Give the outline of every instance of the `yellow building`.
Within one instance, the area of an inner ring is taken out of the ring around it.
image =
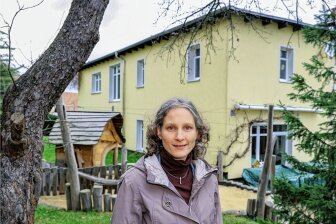
[[[179,27],[157,34],[118,51],[86,63],[80,70],[78,107],[83,110],[112,111],[120,112],[124,118],[123,134],[127,140],[126,147],[132,150],[143,151],[145,147],[146,126],[153,117],[160,104],[172,97],[184,97],[193,101],[211,128],[210,141],[206,158],[212,164],[216,165],[218,152],[224,152],[225,172],[229,179],[240,177],[244,168],[249,168],[258,161],[263,162],[266,141],[267,119],[267,105],[271,104],[275,105],[274,124],[274,134],[277,138],[275,150],[278,164],[283,163],[280,152],[285,151],[303,160],[308,160],[308,156],[298,152],[294,143],[286,138],[289,131],[281,118],[281,108],[276,106],[281,102],[298,115],[310,128],[314,128],[320,118],[317,112],[305,105],[288,100],[287,94],[292,92],[291,77],[294,73],[307,74],[302,65],[318,50],[305,44],[300,31],[303,25],[289,20],[267,15],[248,13],[240,14],[232,10],[232,24],[221,10],[216,13],[216,22],[211,24],[212,32],[204,25],[195,37],[192,31],[198,27],[201,17],[187,24],[188,32],[181,33]],[[209,40],[213,43],[213,49],[208,48]],[[175,42],[175,37],[180,35],[179,39]]]

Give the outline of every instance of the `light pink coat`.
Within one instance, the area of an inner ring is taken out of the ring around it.
[[[183,199],[168,179],[159,162],[157,157],[154,155],[146,158],[143,157],[121,177],[121,182],[113,211],[112,220],[112,224],[188,224],[222,224],[222,218],[220,202],[218,192],[218,184],[216,172],[208,163],[202,160],[193,160],[193,169],[194,175],[191,195],[188,206]]]

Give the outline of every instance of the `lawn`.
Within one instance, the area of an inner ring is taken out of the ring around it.
[[[50,144],[48,138],[48,136],[43,136],[43,159],[50,163],[55,164],[56,157],[56,153],[55,150],[56,146],[54,144]]]
[[[35,213],[35,224],[46,224],[44,223],[52,224],[93,224],[91,223],[98,224],[110,224],[111,213],[85,212],[77,212],[67,211],[43,205],[39,205]],[[223,215],[224,224],[255,224],[259,223],[247,218],[231,215]]]

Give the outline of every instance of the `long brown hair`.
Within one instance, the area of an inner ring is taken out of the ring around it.
[[[198,137],[194,148],[192,151],[193,155],[193,159],[203,158],[206,153],[206,149],[209,139],[209,127],[206,125],[201,116],[192,102],[186,99],[182,98],[172,98],[163,103],[157,112],[155,118],[155,120],[148,125],[146,139],[147,137],[146,156],[152,155],[158,153],[163,148],[162,143],[157,134],[157,128],[162,128],[163,123],[164,119],[170,110],[176,108],[184,108],[190,111],[194,119],[196,127],[198,131]]]

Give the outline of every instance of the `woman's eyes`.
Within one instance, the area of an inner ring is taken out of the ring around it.
[[[178,129],[177,127],[173,126],[170,126],[166,127],[166,130],[170,131],[174,131]],[[191,131],[195,128],[194,127],[190,126],[185,126],[184,125],[183,130],[187,131]]]
[[[184,128],[186,131],[190,131],[193,130],[193,127],[191,126],[187,126]]]
[[[166,128],[168,131],[172,131],[175,130],[175,127],[171,126],[169,126]]]

